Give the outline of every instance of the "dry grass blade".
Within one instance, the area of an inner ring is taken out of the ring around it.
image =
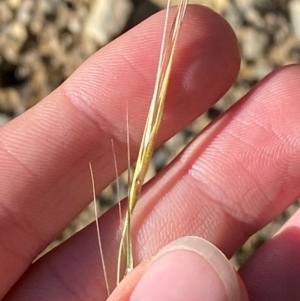
[[[125,220],[119,251],[118,261],[117,282],[119,283],[121,276],[121,271],[123,252],[126,243],[125,253],[126,259],[126,274],[133,269],[132,246],[130,234],[131,216],[139,198],[146,173],[148,169],[151,157],[154,151],[154,147],[162,116],[170,77],[171,69],[175,51],[176,44],[185,13],[188,2],[188,0],[182,0],[178,6],[177,12],[171,30],[169,37],[165,44],[165,38],[166,26],[165,26],[162,50],[160,56],[159,64],[155,88],[148,115],[139,152],[138,158],[128,194],[128,209]],[[170,5],[170,2],[168,2],[168,9]]]
[[[110,294],[110,290],[107,276],[106,267],[104,260],[104,258],[101,240],[100,227],[98,219],[98,211],[97,206],[96,193],[94,176],[92,166],[90,161],[89,164],[89,165],[92,183],[93,193],[93,198],[95,217],[96,229],[97,231],[98,245],[100,253],[101,262],[104,276],[105,284],[108,297]]]

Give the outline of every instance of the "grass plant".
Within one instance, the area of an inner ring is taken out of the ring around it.
[[[179,3],[172,27],[171,26],[170,34],[167,38],[167,26],[169,14],[170,0],[169,0],[167,7],[166,18],[159,61],[157,74],[154,91],[150,106],[146,123],[144,129],[142,140],[140,146],[138,157],[132,178],[130,182],[128,194],[128,207],[125,219],[119,250],[118,258],[117,279],[118,284],[123,277],[122,273],[123,259],[125,256],[126,262],[126,266],[125,275],[131,271],[134,265],[132,251],[132,244],[130,232],[131,228],[131,218],[135,207],[138,201],[144,180],[154,149],[157,134],[159,130],[164,108],[172,66],[176,46],[179,34],[184,18],[188,2],[188,0],[183,0]]]

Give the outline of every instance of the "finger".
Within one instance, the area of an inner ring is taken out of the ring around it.
[[[278,70],[269,75],[249,93],[208,128],[187,148],[167,170],[155,179],[155,190],[148,184],[135,212],[133,236],[138,243],[136,256],[139,260],[157,252],[168,241],[188,234],[199,235],[210,241],[229,257],[253,234],[277,216],[300,196],[300,142],[299,119],[300,109],[299,102],[300,88],[298,80],[300,73],[300,66],[296,65]]]
[[[112,294],[108,300],[129,300],[136,301],[141,300],[145,301],[150,300],[166,300],[170,301],[177,300],[185,300],[238,301],[249,300],[244,287],[237,274],[223,253],[210,243],[197,237],[185,237],[180,238],[163,248],[150,263],[143,263],[125,278]]]
[[[126,164],[126,100],[128,100],[132,156],[135,157],[153,88],[164,17],[162,12],[148,20],[140,26],[96,54],[78,69],[70,79],[38,105],[5,127],[1,131],[0,163],[2,167],[1,180],[1,217],[1,240],[6,242],[0,245],[0,270],[6,271],[5,281],[0,281],[0,298],[32,260],[82,209],[92,196],[88,162],[92,162],[99,192],[113,178],[114,172],[110,139],[114,138],[121,171]],[[199,115],[222,95],[230,86],[238,70],[239,62],[237,46],[234,34],[225,21],[210,10],[194,6],[188,10],[177,51],[172,77],[170,90],[158,143],[162,142]]]
[[[137,206],[133,220],[133,235],[135,250],[135,264],[146,258],[151,258],[162,247],[178,237],[189,235],[201,236],[212,242],[228,257],[232,256],[235,250],[241,246],[247,238],[275,217],[299,195],[300,167],[299,99],[300,89],[298,82],[300,71],[299,66],[292,66],[274,72],[220,118],[194,141],[172,165],[145,187],[144,193]],[[106,294],[99,256],[95,226],[91,225],[59,248],[34,265],[12,292],[16,299],[24,294],[24,288],[33,295],[43,296],[44,292],[51,292],[54,286],[59,294],[65,296],[79,295],[84,287],[96,298],[105,298]],[[118,209],[107,212],[101,219],[100,231],[111,288],[115,283],[119,232]],[[72,283],[81,283],[79,288],[72,287]],[[65,289],[57,278],[64,279]],[[67,265],[67,269],[60,269],[62,265]]]
[[[254,254],[239,271],[241,276],[244,280],[250,295],[250,300],[259,300],[263,301],[267,300],[282,301],[286,300],[295,301],[300,299],[300,281],[299,277],[300,273],[300,227],[300,209],[294,215],[282,228],[276,235],[269,240],[256,252]]]

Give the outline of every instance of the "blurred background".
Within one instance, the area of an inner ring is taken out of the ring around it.
[[[34,105],[58,86],[86,59],[93,53],[123,33],[166,6],[167,0],[0,0],[0,127]],[[300,0],[190,0],[190,2],[209,6],[223,16],[231,24],[238,38],[242,55],[242,62],[240,74],[234,85],[224,97],[201,117],[171,139],[163,146],[155,152],[148,176],[148,180],[173,159],[193,137],[211,121],[247,92],[255,83],[277,67],[300,62]],[[298,200],[294,204],[269,225],[249,239],[232,260],[237,267],[267,238],[273,234],[298,207]],[[94,217],[94,206],[88,206],[82,213],[55,241],[47,250],[52,248],[92,221]],[[103,211],[116,201],[116,184],[112,183],[99,197],[99,205]],[[126,195],[126,173],[120,177],[120,199]],[[174,5],[180,0],[173,0]]]

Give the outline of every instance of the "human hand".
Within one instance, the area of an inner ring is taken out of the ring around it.
[[[164,16],[159,13],[101,50],[88,60],[60,87],[36,106],[1,129],[0,134],[1,189],[0,210],[0,297],[6,300],[103,300],[107,297],[97,244],[95,225],[91,225],[32,265],[32,261],[66,226],[92,198],[91,180],[87,163],[92,162],[98,193],[115,178],[110,140],[114,139],[120,172],[126,168],[126,99],[129,108],[132,160],[136,157],[153,88]],[[134,213],[133,230],[134,253],[136,264],[155,255],[161,248],[176,238],[188,235],[201,236],[216,246],[229,258],[254,233],[274,218],[299,196],[300,169],[299,84],[300,66],[291,66],[273,72],[201,134],[174,162],[147,185]],[[162,143],[214,104],[231,87],[239,68],[238,44],[232,31],[223,19],[208,9],[194,6],[189,7],[177,49],[166,107],[157,144]],[[239,272],[245,284],[251,300],[299,300],[300,292],[299,280],[300,262],[299,226],[300,216],[300,211],[283,227],[280,233],[268,241]],[[170,293],[182,294],[192,301],[187,294],[212,292],[209,300],[216,300],[223,286],[237,300],[247,300],[242,285],[228,285],[234,278],[206,282],[212,270],[198,255],[179,251],[161,257],[173,262],[178,253],[186,264],[186,274],[195,269],[199,286],[173,286],[157,291],[158,284],[167,280],[172,283],[182,270],[175,272],[179,262],[174,262],[172,279],[167,279],[169,270],[162,271],[154,283],[145,278],[154,264],[144,263],[124,279],[109,300],[132,295],[132,300],[154,300],[152,293],[160,293],[155,300],[172,300]],[[111,288],[115,284],[117,254],[119,239],[119,215],[115,207],[99,219],[106,266]],[[230,274],[231,266],[211,260],[212,264]],[[146,280],[148,290],[142,290]]]

